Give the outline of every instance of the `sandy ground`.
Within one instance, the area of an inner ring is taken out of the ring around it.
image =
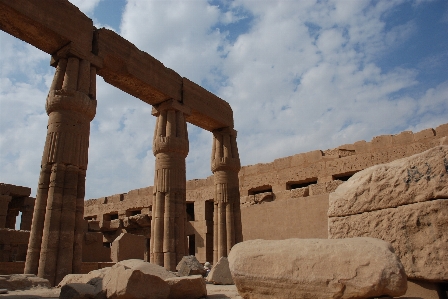
[[[9,291],[8,294],[0,294],[0,299],[6,299],[4,298],[13,299],[42,299],[59,298],[60,288],[53,288],[49,289],[45,288],[34,288],[34,289],[18,291]],[[205,298],[216,299],[242,299],[242,297],[238,295],[235,285],[217,285],[207,284],[207,292],[208,296]]]

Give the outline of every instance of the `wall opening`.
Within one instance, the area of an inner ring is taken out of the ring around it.
[[[316,184],[318,180],[317,179],[315,176],[314,178],[310,178],[305,180],[299,181],[291,181],[286,183],[286,190],[290,190],[302,188],[306,187],[313,184]]]
[[[213,221],[214,209],[214,202],[210,200],[206,200],[208,201],[205,201],[205,220],[208,221]]]
[[[141,214],[141,209],[137,209],[139,210],[127,210],[126,213],[126,217],[134,216],[137,215]]]
[[[194,235],[189,235],[187,236],[188,242],[188,249],[189,255],[193,255],[194,256],[196,251],[195,242],[195,235],[193,234]]]
[[[254,195],[262,193],[271,192],[272,194],[272,186],[268,185],[264,185],[262,186],[261,186],[249,189],[248,191],[248,195]]]
[[[333,177],[333,180],[347,181],[348,179],[354,175],[357,171],[353,172],[344,173],[331,176]]]
[[[187,221],[195,221],[194,203],[195,202],[187,202],[186,205]]]

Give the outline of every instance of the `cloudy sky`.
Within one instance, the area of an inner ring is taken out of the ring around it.
[[[203,86],[230,103],[233,109],[242,165],[269,162],[277,158],[317,149],[323,150],[384,134],[394,134],[406,130],[418,131],[448,122],[448,0],[383,0],[369,1],[359,0],[229,1],[171,0],[165,1],[127,0],[71,0],[93,20],[95,26],[112,29],[180,74]],[[49,66],[48,55],[0,31],[0,182],[31,187],[35,196],[46,131],[45,99],[55,70]],[[151,147],[155,120],[150,106],[107,84],[98,76],[98,110],[92,125],[86,188],[86,199],[121,193],[153,184],[154,158]],[[189,125],[190,151],[187,161],[187,179],[204,178],[210,175],[211,133]]]

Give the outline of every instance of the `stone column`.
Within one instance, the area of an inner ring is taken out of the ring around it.
[[[159,105],[153,109],[153,115],[157,116],[153,145],[153,152],[156,158],[154,184],[153,190],[154,194],[152,214],[150,252],[150,262],[162,266],[171,271],[175,271],[176,265],[188,251],[187,237],[185,232],[186,216],[186,168],[185,159],[189,150],[189,145],[187,127],[185,116],[190,114],[190,110],[175,100],[169,100]]]
[[[57,59],[57,67],[51,88],[46,101],[46,110],[49,117],[47,129],[47,136],[42,158],[40,175],[25,267],[25,273],[36,274],[40,277],[48,279],[52,285],[58,284],[65,275],[79,270],[81,261],[80,222],[78,218],[83,215],[83,207],[85,180],[85,173],[87,168],[90,127],[90,123],[95,116],[97,103],[95,97],[96,68],[88,61],[71,56],[71,57]]]
[[[214,175],[215,192],[214,223],[214,254],[213,263],[216,264],[221,257],[227,257],[233,245],[242,241],[242,234],[240,205],[239,184],[238,173],[241,167],[239,157],[236,141],[236,131],[229,128],[225,128],[213,131],[213,142],[211,162],[211,168]]]

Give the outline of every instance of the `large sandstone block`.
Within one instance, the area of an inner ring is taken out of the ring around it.
[[[328,216],[330,217],[351,215],[388,208],[396,207],[408,204],[442,198],[448,198],[448,146],[437,146],[420,154],[397,160],[387,164],[377,165],[359,172],[354,175],[346,182],[338,187],[334,192],[330,194]]]
[[[136,235],[128,233],[123,233],[112,242],[111,251],[111,259],[113,262],[117,262],[130,259],[143,259],[144,255],[146,240],[145,236]]]
[[[268,298],[368,298],[385,295],[394,296],[403,295],[406,291],[406,276],[402,265],[388,242],[371,238],[354,238],[341,240],[317,239],[291,239],[274,241],[260,240],[253,240],[240,243],[233,247],[228,258],[233,279],[241,296],[246,299],[253,298],[261,299]]]
[[[448,279],[448,199],[440,199],[431,201],[418,203],[348,216],[329,218],[329,238],[335,238],[370,237],[382,239],[391,243],[404,266],[408,278],[431,280],[436,281]]]
[[[164,280],[171,277],[175,277],[175,275],[170,273],[160,266],[137,260],[126,260],[118,263],[109,269],[102,280],[102,288],[108,298],[121,299],[126,299],[130,298],[135,299],[166,299],[169,295],[170,291],[170,287],[166,281]]]
[[[206,285],[204,278],[200,275],[194,275],[186,277],[177,277],[169,278],[165,280],[170,287],[170,293],[167,299],[192,299],[203,298],[207,296],[207,292]]]

